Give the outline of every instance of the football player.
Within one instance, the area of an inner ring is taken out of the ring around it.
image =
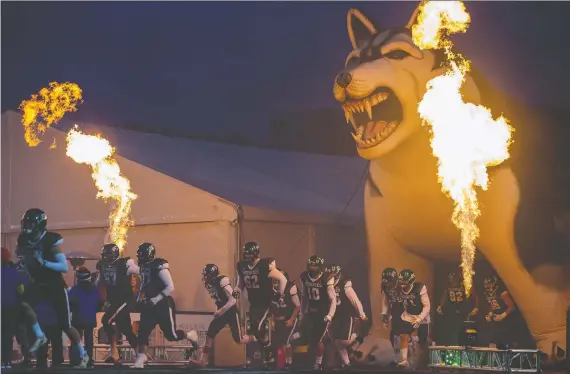
[[[106,296],[106,302],[104,308],[105,312],[102,318],[102,325],[109,339],[111,348],[111,355],[104,361],[107,363],[113,363],[119,360],[119,354],[117,346],[117,332],[124,335],[133,349],[137,348],[137,338],[132,328],[130,313],[133,306],[133,292],[131,286],[131,276],[134,274],[139,274],[139,268],[130,257],[120,257],[120,251],[117,245],[110,243],[104,245],[101,250],[101,260],[97,263],[96,267],[98,271],[97,285],[104,287]]]
[[[275,260],[268,258],[260,258],[260,248],[258,243],[254,242],[247,242],[243,248],[243,260],[238,262],[237,267],[238,280],[234,296],[237,300],[244,289],[247,289],[248,299],[250,305],[249,310],[250,331],[248,333],[249,335],[244,337],[245,343],[251,343],[258,342],[260,345],[260,349],[264,354],[264,360],[267,365],[271,365],[272,357],[266,338],[265,324],[270,312],[270,307],[272,300],[279,300],[284,293],[287,281],[284,275],[276,269]],[[275,294],[273,290],[273,279],[279,280],[279,290]]]
[[[503,345],[513,338],[516,321],[516,315],[517,308],[507,289],[501,283],[497,275],[492,275],[484,278],[483,284],[484,288],[484,295],[489,307],[489,311],[484,318],[490,325],[488,329],[489,337],[490,342],[499,345]]]
[[[391,324],[390,339],[393,346],[395,343],[395,338],[398,334],[395,333],[394,326],[401,326],[401,316],[404,311],[403,298],[402,300],[401,291],[398,286],[398,272],[393,268],[385,268],[382,273],[382,283],[381,287],[382,297],[382,314],[381,316],[384,327],[387,328],[391,319]]]
[[[328,331],[331,322],[335,314],[337,301],[334,286],[334,278],[332,274],[324,271],[324,260],[316,255],[312,255],[307,262],[307,270],[300,275],[303,288],[302,301],[303,318],[301,325],[301,331],[293,335],[294,339],[302,338],[310,344],[316,344],[316,359],[313,370],[322,370],[322,362],[325,347],[323,340]]]
[[[169,269],[169,264],[165,259],[155,258],[156,251],[153,244],[146,242],[139,245],[137,252],[138,265],[140,269],[141,283],[137,301],[143,304],[140,319],[138,343],[138,353],[133,368],[143,368],[147,360],[146,352],[148,347],[150,335],[158,323],[167,341],[177,341],[188,339],[195,347],[197,343],[197,334],[194,330],[187,332],[176,330],[175,305],[171,295],[174,290],[174,284]]]
[[[71,324],[67,287],[62,275],[68,271],[67,259],[60,249],[63,239],[58,233],[47,231],[47,215],[40,209],[35,208],[27,210],[21,219],[21,232],[17,241],[18,250],[25,260],[25,264],[33,281],[29,294],[32,304],[42,302],[49,302],[55,312],[58,325],[68,337],[75,348],[74,350],[79,356],[77,368],[86,368],[89,360],[83,346],[78,332]]]
[[[350,368],[350,362],[348,353],[346,348],[352,341],[357,338],[356,330],[354,327],[355,321],[355,317],[359,318],[361,330],[363,328],[362,324],[367,323],[368,319],[364,311],[361,303],[355,291],[352,286],[352,281],[348,278],[344,277],[340,265],[332,265],[326,271],[333,275],[336,300],[336,311],[331,325],[332,334],[337,350],[342,361],[342,369]]]
[[[233,295],[233,291],[228,277],[224,275],[220,275],[218,267],[214,264],[206,264],[202,271],[202,280],[207,291],[215,303],[217,309],[209,326],[207,331],[205,344],[202,353],[202,357],[198,360],[189,360],[190,365],[201,367],[207,366],[209,362],[209,355],[212,344],[216,336],[225,326],[229,326],[234,340],[238,344],[242,343],[242,337],[240,325],[239,313],[237,307],[237,302]]]
[[[290,280],[288,274],[280,269],[277,269],[282,272],[287,280],[287,283],[283,297],[279,300],[274,300],[271,309],[274,325],[275,334],[272,343],[276,347],[283,347],[286,359],[286,368],[290,368],[292,363],[292,349],[291,344],[292,336],[298,324],[298,317],[301,307],[296,284],[294,281]],[[274,292],[279,292],[279,281],[274,279],[273,284]]]
[[[466,317],[469,318],[475,316],[478,312],[478,302],[477,293],[473,287],[470,298],[467,298],[463,283],[463,279],[461,269],[458,271],[452,271],[448,273],[447,282],[447,286],[443,294],[438,307],[437,306],[437,311],[439,314],[443,314],[445,305],[447,302],[454,306],[454,312],[459,315],[462,319]],[[473,308],[470,308],[471,306],[469,302],[472,300]]]
[[[426,287],[422,282],[417,282],[415,273],[409,269],[403,269],[398,276],[398,282],[401,292],[404,308],[399,326],[393,328],[400,337],[401,346],[400,351],[400,359],[398,363],[398,367],[409,367],[407,356],[410,336],[414,343],[419,340],[420,345],[426,352],[427,345],[430,303]]]

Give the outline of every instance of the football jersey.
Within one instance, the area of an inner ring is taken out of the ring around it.
[[[413,315],[419,315],[423,309],[423,305],[421,301],[421,291],[424,286],[424,284],[420,282],[415,282],[412,287],[412,290],[407,294],[403,292],[401,294],[403,301],[405,310],[408,314]]]
[[[402,293],[397,287],[390,289],[386,289],[386,285],[382,284],[381,288],[384,295],[386,295],[388,300],[389,307],[391,315],[398,316],[402,314],[404,310],[404,306],[403,302]]]
[[[347,279],[341,278],[335,285],[336,302],[337,304],[335,315],[341,315],[346,316],[355,314],[355,310],[347,296],[345,290],[346,285],[352,286],[352,282]]]
[[[485,291],[484,295],[492,313],[495,314],[501,314],[506,311],[507,307],[501,296],[507,290],[503,287],[499,287],[493,292],[489,292]]]
[[[149,299],[158,296],[163,291],[166,286],[158,275],[161,270],[165,270],[169,271],[169,263],[165,260],[160,258],[156,258],[140,267],[140,277],[141,279],[139,295],[137,299],[140,300],[143,298]]]
[[[308,300],[308,313],[325,313],[328,311],[330,304],[330,299],[327,292],[328,282],[331,278],[333,274],[325,273],[321,274],[321,276],[316,279],[310,277],[309,273],[306,271],[301,274],[300,280],[303,286],[303,291],[306,295],[306,299]]]
[[[454,304],[460,304],[466,301],[466,295],[464,287],[448,287],[447,290],[447,297],[449,301],[450,302]]]
[[[206,283],[205,286],[210,296],[214,301],[216,305],[217,309],[219,309],[226,305],[228,301],[228,297],[223,289],[227,286],[230,285],[230,281],[228,277],[224,275],[219,275],[214,279],[212,283]]]
[[[20,265],[26,267],[29,274],[35,284],[46,286],[50,286],[65,287],[65,283],[61,272],[55,271],[44,266],[41,266],[34,256],[35,253],[41,253],[42,258],[46,261],[53,262],[57,262],[53,249],[58,246],[63,242],[63,238],[58,233],[46,231],[36,244],[30,243],[25,235],[20,234],[17,241],[17,255],[23,259],[23,264],[20,260]]]
[[[237,269],[239,276],[243,281],[248,294],[248,300],[251,305],[267,304],[271,302],[273,291],[272,281],[269,277],[270,269],[270,264],[275,260],[268,258],[262,258],[254,265],[249,265],[247,262],[243,261],[238,262]]]
[[[278,301],[272,301],[271,309],[273,314],[277,317],[284,317],[285,320],[288,320],[292,316],[295,306],[292,300],[292,296],[297,295],[297,289],[294,281],[288,281],[285,289],[283,297]]]
[[[105,287],[108,302],[127,302],[133,297],[131,285],[131,276],[127,272],[128,267],[127,263],[131,260],[130,257],[123,257],[111,262],[107,262],[103,260],[99,261],[96,267],[99,272],[99,283]]]

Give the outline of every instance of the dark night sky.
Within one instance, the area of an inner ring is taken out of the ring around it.
[[[268,119],[275,113],[336,106],[332,96],[332,82],[350,49],[346,28],[346,12],[350,6],[358,7],[372,18],[390,26],[401,25],[408,21],[416,2],[266,2],[211,2],[207,3],[187,2],[134,2],[50,3],[2,2],[2,111],[16,108],[21,101],[51,81],[74,81],[83,88],[85,101],[74,118],[104,124],[137,123],[202,131],[224,132],[265,133]],[[567,19],[570,9],[569,2],[473,2],[466,4],[474,22],[467,34],[455,38],[457,44],[500,88],[529,102],[558,106],[568,103],[570,54]]]

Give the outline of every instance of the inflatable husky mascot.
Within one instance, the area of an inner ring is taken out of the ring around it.
[[[368,178],[365,189],[365,213],[369,258],[369,283],[373,322],[371,333],[360,349],[364,356],[385,344],[388,333],[381,323],[381,273],[384,268],[413,269],[421,281],[433,292],[434,269],[432,261],[460,258],[460,232],[451,222],[453,201],[442,192],[437,176],[437,160],[432,154],[429,134],[418,113],[418,105],[426,91],[426,82],[446,71],[443,51],[421,50],[412,42],[411,28],[416,19],[417,11],[405,27],[383,29],[374,24],[358,10],[352,8],[347,14],[348,32],[352,48],[345,65],[336,76],[333,89],[334,97],[342,106],[347,120],[352,126],[358,154],[370,161]],[[502,278],[522,313],[538,348],[551,358],[563,356],[566,345],[565,320],[567,280],[555,228],[562,213],[567,218],[570,192],[568,178],[563,185],[554,180],[560,176],[555,169],[557,155],[554,143],[548,143],[540,121],[531,121],[521,106],[508,110],[504,96],[499,94],[475,70],[468,75],[462,89],[464,101],[483,105],[491,110],[494,118],[504,113],[515,129],[510,159],[489,170],[490,184],[488,191],[478,193],[482,214],[477,221],[480,232],[478,249]],[[384,361],[375,363],[369,356],[361,362],[380,366]]]

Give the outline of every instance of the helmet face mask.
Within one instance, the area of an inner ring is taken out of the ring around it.
[[[497,281],[496,277],[492,276],[488,276],[490,277],[486,277],[483,282],[484,288],[486,292],[491,293],[495,292],[496,288]]]
[[[218,267],[214,264],[208,264],[203,268],[202,273],[202,280],[205,285],[211,285],[216,278],[219,275],[219,271]]]
[[[335,282],[338,282],[340,279],[342,275],[342,270],[340,266],[338,265],[331,265],[330,267],[326,269],[326,271],[334,275]]]
[[[143,243],[138,247],[137,254],[137,258],[139,266],[140,266],[152,261],[155,257],[155,253],[156,251],[154,245],[150,243]]]
[[[42,235],[46,230],[47,226],[47,215],[42,210],[35,208],[28,210],[23,216],[21,220],[21,233],[25,235],[29,241],[35,241],[39,240]]]
[[[321,257],[314,255],[309,258],[309,259],[307,263],[307,270],[309,274],[312,278],[315,278],[319,276],[323,273],[324,264],[324,260]]]
[[[101,250],[101,259],[106,262],[113,262],[117,260],[120,256],[120,251],[118,247],[118,246],[113,243],[109,243],[104,245]]]
[[[404,269],[399,273],[398,278],[398,284],[404,293],[409,293],[412,289],[415,282],[416,277],[414,272],[408,269]]]
[[[243,259],[246,263],[250,265],[254,263],[259,257],[260,253],[260,248],[258,243],[254,242],[248,242],[244,245],[243,250]]]

